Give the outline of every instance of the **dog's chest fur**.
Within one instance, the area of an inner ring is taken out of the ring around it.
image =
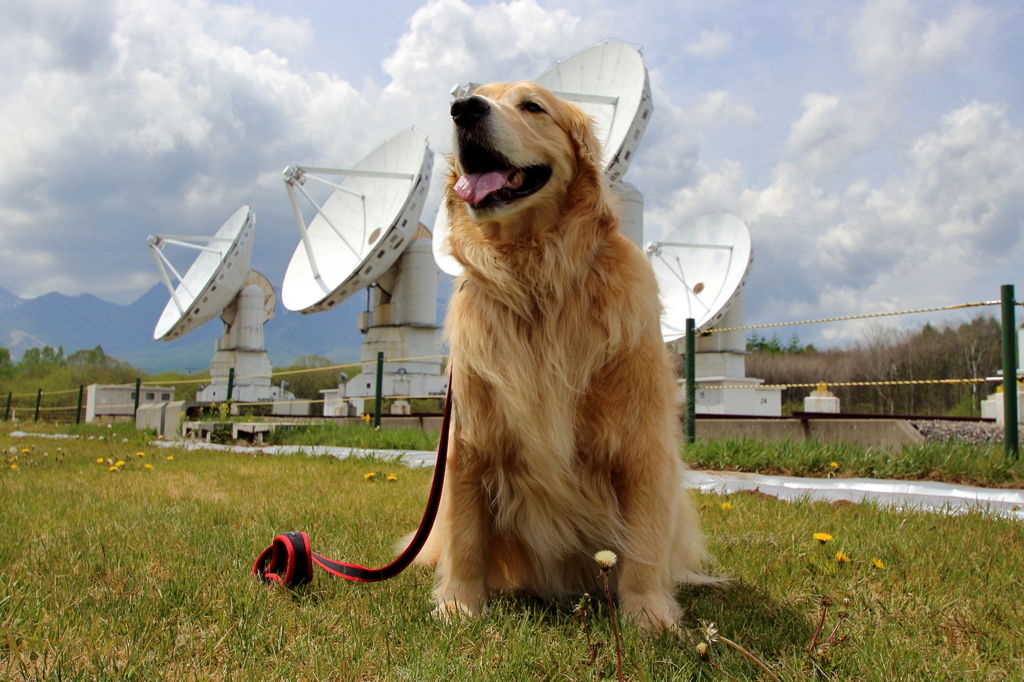
[[[615,492],[613,453],[596,448],[582,439],[577,425],[588,420],[581,412],[594,402],[592,393],[600,388],[599,378],[618,353],[628,352],[628,335],[609,321],[623,318],[622,310],[609,311],[618,298],[599,258],[568,287],[556,290],[537,268],[521,270],[515,280],[522,288],[513,294],[517,309],[495,294],[493,283],[468,280],[451,302],[457,325],[449,324],[446,330],[452,349],[453,378],[462,435],[470,443],[498,532],[515,530],[516,535],[539,556],[553,557],[590,549],[599,540],[611,546],[621,526]],[[521,314],[523,300],[529,302],[530,315]]]

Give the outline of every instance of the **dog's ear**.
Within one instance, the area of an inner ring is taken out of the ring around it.
[[[570,107],[568,114],[569,119],[568,132],[581,162],[588,163],[599,167],[601,163],[601,146],[595,134],[592,119],[583,112],[575,107]]]

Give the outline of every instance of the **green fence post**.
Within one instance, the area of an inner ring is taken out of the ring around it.
[[[685,443],[690,444],[694,443],[696,438],[695,399],[695,320],[688,317],[686,321],[685,368],[685,379],[686,383],[685,394]]]
[[[80,385],[78,395],[77,408],[75,418],[75,424],[80,424],[83,398],[84,385]]]
[[[1002,285],[1001,291],[1002,356],[1004,413],[1004,451],[1007,458],[1015,460],[1019,459],[1019,442],[1016,343],[1014,285]]]
[[[232,399],[234,384],[234,367],[230,367],[228,376],[227,391],[225,402],[230,403]]]
[[[4,416],[4,421],[8,421],[10,416],[10,412],[12,397],[12,392],[9,392],[7,398],[5,411]]]
[[[137,419],[137,412],[139,405],[140,400],[141,384],[141,378],[137,377],[135,385],[135,395],[134,404],[133,419]]]
[[[373,425],[377,429],[381,422],[382,400],[382,384],[383,376],[384,352],[378,352],[377,357],[376,377],[375,400],[375,405]]]
[[[34,421],[38,423],[40,410],[42,391],[40,387],[37,392],[37,399],[35,409]]]

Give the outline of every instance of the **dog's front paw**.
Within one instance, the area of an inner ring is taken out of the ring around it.
[[[634,621],[637,626],[646,632],[651,632],[663,630],[675,633],[679,632],[677,624],[681,611],[676,601],[667,594],[645,594],[641,595],[623,595],[620,600],[621,612],[624,618]]]
[[[487,606],[482,600],[468,601],[461,601],[455,598],[445,599],[437,596],[437,606],[432,612],[432,616],[444,622],[451,622],[461,617],[473,617],[486,615],[487,611]]]

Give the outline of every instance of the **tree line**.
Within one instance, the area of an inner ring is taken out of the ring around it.
[[[849,387],[833,386],[837,383],[953,379],[981,379],[994,376],[1001,367],[1001,325],[994,317],[978,315],[967,322],[935,326],[929,323],[916,330],[901,330],[877,325],[870,328],[863,338],[842,349],[817,350],[813,345],[801,345],[795,333],[785,345],[775,335],[770,339],[754,334],[748,338],[747,376],[765,379],[768,384],[813,384],[824,381],[841,402],[842,411],[858,413],[952,416],[979,416],[981,403],[995,387],[995,383],[892,385]],[[783,393],[784,413],[803,409],[803,400],[814,388],[790,388]]]

